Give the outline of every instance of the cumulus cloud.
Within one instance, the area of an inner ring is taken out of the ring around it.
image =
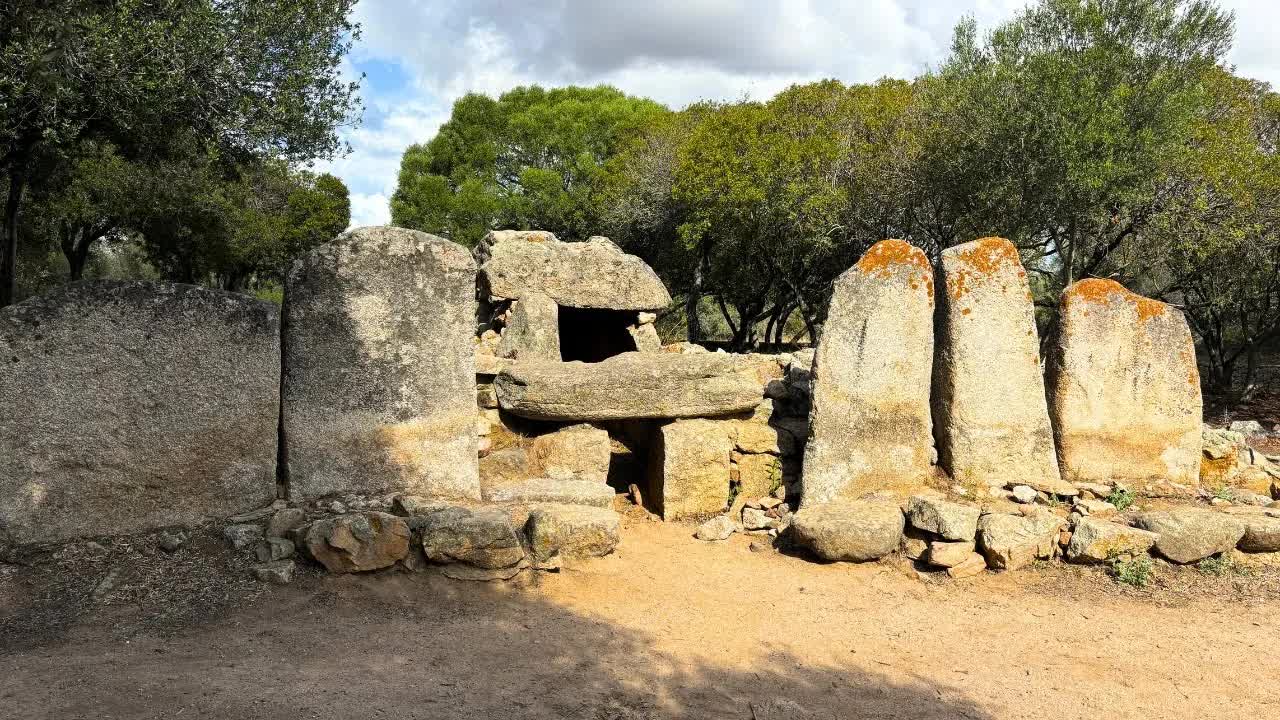
[[[698,100],[766,99],[790,84],[831,77],[847,82],[868,82],[883,76],[912,77],[943,60],[956,22],[970,14],[986,29],[1014,15],[1025,0],[756,0],[746,3],[735,0],[547,0],[539,2],[508,0],[367,0],[356,7],[365,34],[353,60],[355,71],[374,63],[396,67],[404,74],[400,87],[366,86],[367,115],[364,126],[346,134],[354,153],[324,167],[344,178],[353,191],[353,224],[373,224],[388,221],[387,199],[393,194],[400,155],[410,143],[427,141],[447,118],[453,101],[468,91],[496,95],[518,85],[609,84],[678,108]],[[1269,38],[1280,14],[1276,0],[1235,0],[1221,3],[1238,14],[1237,45],[1232,58],[1243,74],[1274,82],[1280,79],[1280,66]]]

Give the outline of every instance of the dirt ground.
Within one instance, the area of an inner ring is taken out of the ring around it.
[[[1154,586],[1139,591],[1117,585],[1100,570],[1053,565],[957,582],[920,577],[904,560],[868,565],[823,564],[784,555],[740,535],[720,544],[693,540],[688,526],[628,519],[616,554],[506,583],[470,583],[392,570],[359,576],[327,576],[308,570],[289,587],[262,586],[243,578],[246,563],[208,535],[171,556],[127,544],[30,566],[0,565],[0,718],[466,718],[912,718],[1260,718],[1280,712],[1280,569],[1264,567],[1227,578],[1161,565]]]

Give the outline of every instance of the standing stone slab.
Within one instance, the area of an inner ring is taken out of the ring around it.
[[[656,430],[650,458],[650,496],[660,500],[660,513],[665,520],[704,516],[722,511],[727,503],[730,486],[730,464],[733,445],[730,422],[705,419],[676,420]]]
[[[802,480],[804,504],[824,503],[839,497],[855,498],[880,489],[917,486],[929,475],[932,444],[929,398],[933,348],[933,283],[931,266],[923,252],[899,240],[885,240],[873,246],[857,263],[837,280],[828,316],[814,359],[809,441],[806,445]]]
[[[477,246],[476,255],[480,262],[480,283],[490,296],[499,299],[521,299],[531,292],[544,293],[561,306],[623,310],[655,310],[664,308],[671,303],[670,295],[653,270],[640,258],[625,253],[606,237],[593,237],[585,242],[562,242],[548,231],[491,231]]]
[[[1086,279],[1069,286],[1061,296],[1058,334],[1048,361],[1049,404],[1063,476],[1074,481],[1096,482],[1165,480],[1193,486],[1198,480],[1201,449],[1202,400],[1192,337],[1183,314],[1168,305],[1136,295],[1111,280]]]
[[[559,325],[559,306],[545,294],[535,291],[515,302],[510,312],[510,318],[503,332],[497,351],[499,357],[517,360],[560,360]]]
[[[438,237],[399,228],[375,227],[354,229],[296,261],[286,281],[283,424],[291,498],[305,500],[333,493],[375,494],[397,491],[435,497],[479,498],[475,422],[473,334],[475,266],[466,249]]]
[[[99,281],[73,284],[0,310],[0,469],[0,542],[7,533],[17,543],[61,541],[83,536],[132,533],[169,525],[190,525],[267,505],[274,497],[279,396],[279,313],[275,306],[242,296],[184,285]]]
[[[934,414],[940,464],[961,484],[1000,486],[1013,482],[1051,493],[1074,495],[1078,492],[1060,477],[1041,373],[1033,303],[1025,271],[1013,244],[1003,238],[985,238],[943,250],[941,265],[942,288],[937,325],[937,358],[934,368]]]

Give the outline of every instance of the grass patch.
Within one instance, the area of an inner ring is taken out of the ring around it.
[[[1207,575],[1221,577],[1231,575],[1243,576],[1249,574],[1249,569],[1243,566],[1233,558],[1224,553],[1219,555],[1202,559],[1196,566],[1197,570]]]
[[[1106,501],[1115,506],[1117,510],[1122,512],[1133,505],[1136,498],[1134,493],[1131,490],[1117,486],[1112,491],[1107,497]]]
[[[1150,582],[1153,575],[1154,565],[1150,557],[1144,555],[1131,558],[1115,557],[1110,560],[1108,571],[1112,578],[1118,582],[1136,588],[1145,588]]]

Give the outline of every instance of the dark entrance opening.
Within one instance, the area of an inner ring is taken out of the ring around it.
[[[626,311],[574,308],[561,306],[558,310],[559,319],[558,323],[561,360],[566,361],[599,362],[609,357],[638,349],[627,327],[636,323],[638,314],[633,311]]]

